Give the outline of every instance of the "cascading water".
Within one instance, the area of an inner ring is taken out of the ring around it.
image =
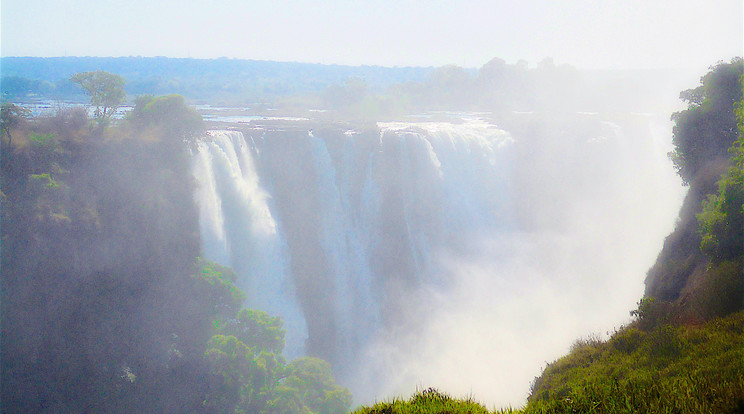
[[[668,137],[668,126],[637,116],[619,122],[605,122],[592,115],[578,115],[557,121],[515,117],[507,124],[511,134],[475,118],[458,122],[380,123],[374,128],[347,129],[336,126],[248,128],[239,131],[212,131],[199,143],[193,155],[203,248],[207,258],[234,268],[248,297],[247,305],[281,316],[287,330],[286,356],[315,355],[328,359],[359,400],[368,402],[421,385],[442,385],[453,392],[476,392],[484,399],[519,405],[531,378],[539,373],[538,363],[563,352],[540,338],[565,342],[596,327],[621,322],[642,290],[643,275],[671,227],[682,193],[657,136]],[[584,308],[572,306],[576,297],[585,305],[606,310],[575,320]],[[553,327],[545,321],[574,321],[571,329]],[[514,380],[504,369],[520,373]],[[643,198],[660,198],[657,202],[642,202]]]
[[[204,252],[207,258],[232,267],[242,276],[238,283],[249,295],[251,304],[255,307],[281,316],[290,334],[287,343],[288,353],[296,355],[302,351],[301,337],[306,335],[307,328],[295,298],[294,288],[287,274],[286,246],[270,208],[268,195],[261,185],[250,147],[240,132],[221,132],[213,133],[199,143],[193,161],[193,172],[199,183],[196,196],[200,212],[200,225]]]
[[[510,136],[488,124],[472,120],[460,126],[443,123],[420,124],[415,128],[405,124],[381,124],[379,131],[363,132],[326,130],[305,132],[259,131],[212,131],[198,145],[193,158],[193,172],[199,184],[197,195],[205,256],[233,268],[240,274],[240,285],[249,292],[248,304],[280,315],[288,326],[288,353],[300,353],[307,334],[309,351],[338,363],[350,361],[377,330],[395,321],[409,287],[437,277],[432,261],[436,251],[462,247],[468,234],[497,226],[507,227],[511,221],[508,190]]]

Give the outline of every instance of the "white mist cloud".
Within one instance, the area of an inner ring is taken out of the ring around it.
[[[629,312],[643,293],[643,282],[647,269],[652,265],[665,237],[672,229],[684,191],[665,154],[671,134],[669,122],[661,122],[642,130],[620,131],[614,139],[623,140],[631,151],[591,152],[591,156],[621,158],[610,174],[596,181],[592,190],[579,197],[567,182],[563,200],[545,199],[545,203],[565,210],[560,223],[495,235],[482,239],[478,250],[467,255],[440,255],[443,272],[449,276],[449,284],[428,287],[411,295],[406,321],[400,326],[385,333],[366,349],[364,365],[353,375],[355,395],[362,403],[409,395],[417,388],[434,386],[455,396],[472,396],[490,407],[521,406],[528,394],[531,382],[545,365],[565,353],[576,339],[593,334],[603,335],[629,320]],[[657,145],[645,145],[655,140]]]

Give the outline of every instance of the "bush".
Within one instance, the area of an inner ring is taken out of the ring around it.
[[[362,407],[353,412],[355,414],[420,414],[427,413],[435,414],[439,413],[456,414],[488,414],[489,412],[486,408],[470,399],[456,399],[433,388],[429,388],[425,390],[416,392],[410,399],[406,401],[397,399],[391,402],[386,402],[378,403],[371,407]]]
[[[627,327],[617,332],[612,338],[610,342],[615,349],[626,354],[629,354],[635,351],[640,345],[644,338],[644,334],[639,329],[631,327]]]
[[[574,341],[574,342],[570,347],[570,352],[574,352],[587,347],[592,348],[596,348],[603,344],[604,342],[598,334],[592,334],[585,338],[580,338]]]
[[[157,139],[173,142],[177,142],[186,139],[191,139],[202,134],[204,128],[202,116],[197,111],[186,104],[183,95],[171,95],[155,97],[148,95],[136,97],[135,106],[127,117],[131,125],[140,130],[144,129],[149,130],[152,136]]]
[[[718,264],[712,264],[707,271],[699,287],[693,292],[692,305],[695,313],[700,317],[707,320],[717,317],[723,317],[744,308],[744,272],[741,261],[725,261]]]
[[[649,330],[661,324],[669,321],[671,315],[672,305],[671,303],[664,301],[658,301],[652,297],[646,297],[637,303],[637,309],[630,312],[630,315],[634,317],[639,328],[643,330]]]

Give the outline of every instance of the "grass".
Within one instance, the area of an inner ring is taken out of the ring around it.
[[[638,322],[622,328],[606,341],[596,339],[577,342],[569,354],[548,365],[540,377],[533,383],[531,396],[526,406],[517,410],[490,411],[471,399],[456,399],[433,389],[418,392],[408,400],[395,400],[357,409],[354,414],[415,414],[552,413],[744,413],[744,310],[723,318],[719,318],[697,326],[663,324],[647,329],[640,329]]]
[[[491,414],[492,412],[488,410],[482,405],[469,398],[465,399],[457,399],[431,388],[425,390],[416,392],[409,400],[404,400],[396,399],[391,402],[383,402],[375,404],[371,407],[362,407],[353,412],[355,414],[432,414],[436,413],[459,414]],[[503,411],[506,413],[511,411]]]
[[[663,324],[646,331],[632,325],[619,330],[606,342],[587,344],[549,365],[534,384],[526,412],[544,413],[553,412],[592,412],[709,413],[744,412],[744,312],[739,312],[722,319],[716,319],[700,326],[681,326]]]

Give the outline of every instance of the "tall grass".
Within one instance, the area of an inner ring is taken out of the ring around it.
[[[440,392],[433,388],[429,388],[425,390],[416,392],[409,400],[405,400],[395,399],[391,402],[384,402],[378,403],[370,407],[363,407],[354,412],[356,414],[420,414],[437,413],[460,414],[488,414],[492,413],[483,406],[469,398],[465,399],[457,399]]]
[[[594,337],[576,342],[569,354],[548,365],[540,377],[533,383],[531,395],[526,406],[517,410],[507,409],[492,412],[471,399],[456,399],[431,388],[417,393],[408,400],[397,399],[357,409],[354,414],[424,414],[552,413],[744,413],[744,310],[724,318],[715,319],[701,326],[682,326],[670,324],[661,324],[649,329],[640,329],[637,323],[625,327],[616,332],[606,342]]]
[[[531,413],[598,412],[625,413],[733,413],[744,412],[744,312],[739,312],[726,318],[713,320],[702,326],[681,326],[663,324],[646,331],[632,325],[619,330],[606,342],[594,342],[575,349],[568,355],[549,365],[533,385],[532,394],[524,412]]]

